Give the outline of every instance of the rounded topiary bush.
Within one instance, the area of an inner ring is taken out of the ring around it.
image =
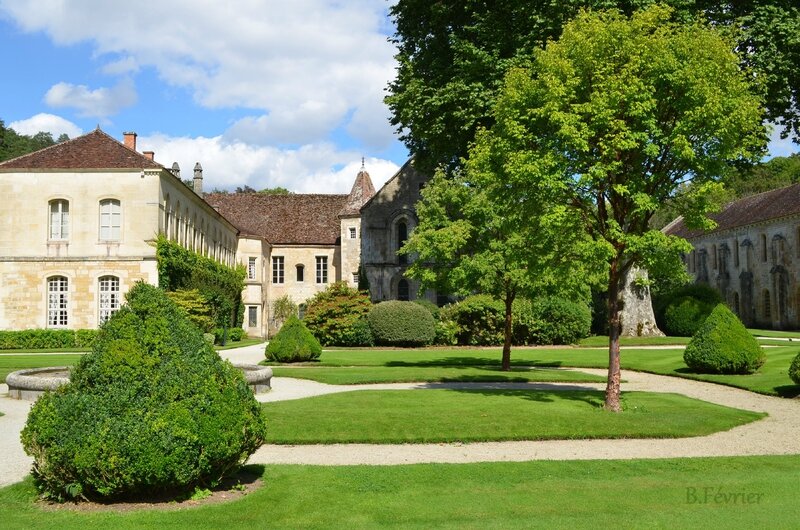
[[[723,304],[718,304],[691,339],[684,352],[684,360],[691,370],[703,373],[738,374],[752,373],[760,367],[765,361],[765,354],[756,340],[746,329],[737,317]]]
[[[139,282],[127,295],[127,303],[102,328],[91,353],[83,357],[71,374],[71,382],[52,393],[45,393],[33,406],[22,434],[23,447],[34,459],[32,474],[41,494],[50,499],[103,499],[189,493],[195,488],[214,485],[244,462],[262,443],[266,433],[266,425],[260,408],[240,371],[221,359],[183,312],[158,288]]]
[[[529,326],[534,344],[572,344],[589,335],[592,319],[591,310],[587,304],[558,297],[546,297],[534,300],[532,310],[535,321]]]
[[[789,375],[793,382],[800,385],[800,354],[798,354],[793,360],[790,366],[789,371]]]
[[[504,307],[503,302],[494,299],[488,295],[479,294],[469,296],[460,301],[441,308],[440,313],[440,319],[444,322],[454,322],[456,341],[458,345],[498,345],[503,343],[504,317]]]
[[[418,346],[431,344],[435,337],[435,320],[429,311],[421,305],[405,301],[386,301],[373,306],[368,315],[369,322],[376,344],[398,346]]]
[[[694,335],[716,306],[692,297],[687,296],[677,300],[666,307],[664,315],[664,330],[668,336],[673,336],[690,337]]]
[[[297,362],[310,361],[319,357],[322,351],[320,343],[298,318],[293,315],[288,318],[279,331],[270,341],[266,348],[266,358],[271,361],[282,362]]]

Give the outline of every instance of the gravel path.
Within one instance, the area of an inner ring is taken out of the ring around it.
[[[374,465],[428,463],[457,463],[503,461],[656,458],[786,454],[800,454],[800,401],[765,396],[738,389],[709,383],[629,371],[624,371],[623,391],[672,392],[731,407],[769,413],[767,418],[723,432],[701,437],[673,439],[587,440],[470,443],[466,444],[416,444],[394,445],[352,444],[286,446],[264,445],[249,459],[251,463],[275,463],[329,465]],[[339,392],[388,389],[486,388],[509,389],[603,389],[605,384],[579,383],[412,383],[357,385],[328,385],[309,380],[274,377],[272,392],[258,396],[258,401],[267,402],[295,399]],[[23,451],[18,435],[24,426],[31,403],[5,397],[9,388],[3,384],[0,390],[0,443],[0,487],[19,481],[29,472],[32,461]],[[224,358],[241,362],[256,362],[263,358],[263,345],[220,352]],[[581,369],[580,371],[603,376],[607,371],[596,369]]]

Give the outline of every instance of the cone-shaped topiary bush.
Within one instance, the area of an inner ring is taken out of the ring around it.
[[[794,383],[800,385],[800,354],[798,354],[793,360],[790,366],[789,371],[789,375]]]
[[[740,374],[752,373],[760,367],[765,361],[765,354],[756,340],[746,329],[735,314],[730,311],[724,304],[718,304],[691,339],[684,352],[684,360],[691,369],[703,373]]]
[[[244,462],[262,443],[266,432],[266,424],[259,406],[240,371],[221,359],[186,316],[160,289],[140,282],[127,295],[127,303],[102,328],[92,352],[83,358],[72,373],[71,382],[53,393],[46,393],[33,406],[22,434],[24,449],[34,458],[33,475],[41,494],[52,499],[137,497],[190,492],[195,488],[213,485]]]
[[[297,362],[310,361],[319,357],[321,353],[321,346],[319,342],[298,318],[292,314],[286,321],[276,335],[271,339],[266,348],[266,356],[268,360],[279,362]]]
[[[422,306],[413,302],[405,301],[385,301],[373,306],[368,315],[369,323],[376,343],[381,345],[402,346],[419,346],[431,344],[435,337],[435,321],[429,310]]]

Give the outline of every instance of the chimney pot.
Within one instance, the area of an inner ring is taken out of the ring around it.
[[[171,172],[178,178],[180,178],[180,169],[179,165],[176,160],[176,162],[173,162],[171,169]]]
[[[137,134],[134,132],[124,132],[123,135],[124,141],[124,145],[129,148],[135,151],[136,149],[136,144]]]
[[[202,177],[203,170],[201,165],[198,161],[194,167],[193,189],[196,194],[202,197],[203,195],[202,187],[203,185],[203,175]]]
[[[154,160],[154,152],[152,151],[143,151],[143,155],[150,160]]]

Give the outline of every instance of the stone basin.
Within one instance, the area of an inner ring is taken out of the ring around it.
[[[69,382],[70,367],[62,366],[60,367],[49,367],[20,370],[10,373],[6,378],[6,383],[9,389],[9,398],[34,401],[47,390],[53,390]],[[233,363],[233,366],[241,370],[244,375],[248,385],[256,394],[269,391],[272,375],[272,368],[264,366],[240,363]]]

